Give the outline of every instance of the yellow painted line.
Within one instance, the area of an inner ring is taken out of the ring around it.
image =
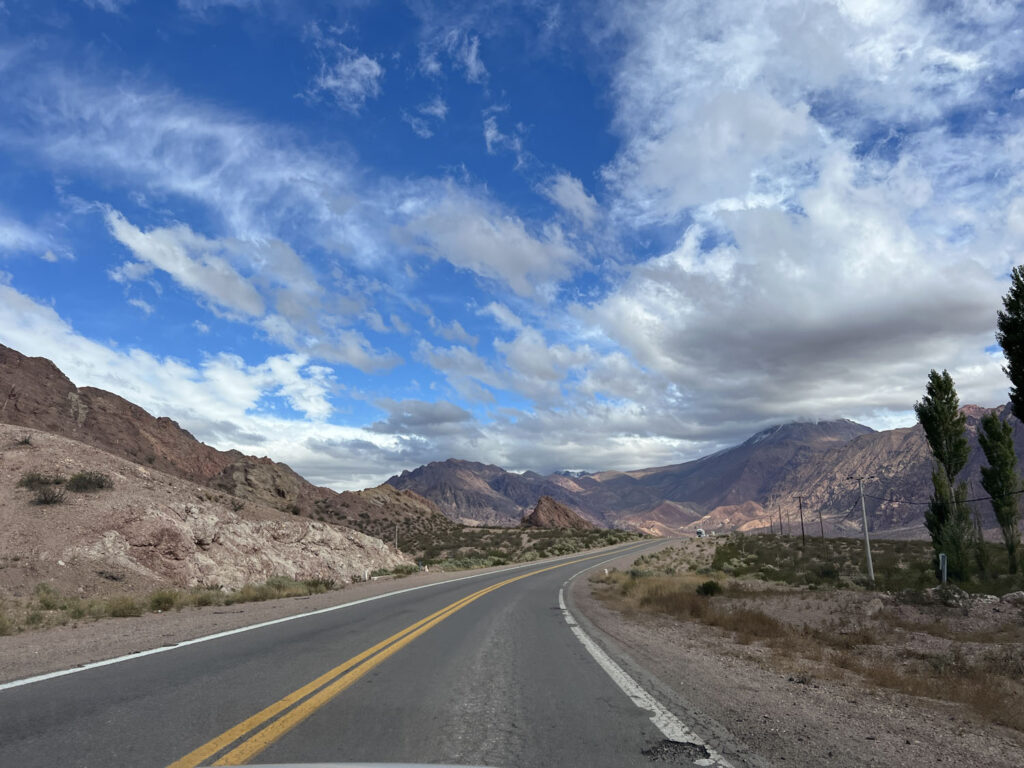
[[[420,620],[344,662],[174,762],[167,768],[194,768],[290,708],[284,715],[264,728],[216,761],[214,765],[239,765],[265,749],[367,673],[418,637],[465,606],[489,593],[509,584],[540,573],[612,554],[605,552],[597,555],[576,559],[519,575],[482,589],[458,600]],[[648,542],[622,548],[621,553],[628,552]]]

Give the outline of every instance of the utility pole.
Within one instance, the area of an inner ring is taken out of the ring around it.
[[[823,523],[823,519],[822,514],[821,507],[820,504],[818,510],[819,518],[819,522],[821,530],[821,538],[824,543],[825,537]]]
[[[805,546],[806,542],[806,538],[804,524],[803,509],[802,505],[804,496],[800,495],[796,495],[799,503],[799,511],[801,530],[802,546]]]
[[[870,543],[863,486],[864,479],[876,479],[875,476],[859,477],[849,476],[850,480],[856,479],[859,484],[860,501],[862,512],[863,529],[865,546],[866,558],[869,581],[873,586],[875,581],[871,554]]]
[[[781,507],[781,503],[777,500],[776,500],[778,516],[780,521],[780,535],[785,535],[785,531],[784,527]]]
[[[398,550],[398,536],[399,526],[397,522],[396,522],[395,526],[394,545],[396,550]]]

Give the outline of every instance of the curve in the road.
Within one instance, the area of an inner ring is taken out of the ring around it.
[[[474,601],[505,586],[538,574],[608,556],[604,553],[571,560],[531,571],[488,586],[456,601],[407,627],[351,658],[209,741],[173,763],[167,768],[194,768],[241,739],[246,739],[214,762],[218,766],[244,765],[358,680],[414,640]],[[645,545],[647,542],[617,551],[616,556]]]

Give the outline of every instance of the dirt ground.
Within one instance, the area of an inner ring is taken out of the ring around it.
[[[905,694],[872,683],[863,671],[877,654],[892,654],[894,646],[905,646],[914,658],[939,651],[958,634],[974,639],[974,645],[1024,626],[1020,608],[983,603],[975,610],[945,609],[944,632],[934,626],[936,612],[927,607],[901,605],[870,593],[841,590],[817,595],[795,590],[789,594],[740,598],[739,605],[754,606],[787,625],[826,628],[858,638],[869,624],[886,620],[898,629],[889,637],[871,636],[868,645],[853,646],[860,660],[849,669],[838,669],[828,662],[831,656],[808,649],[782,649],[748,638],[740,642],[735,633],[702,623],[646,611],[618,610],[615,601],[600,597],[609,586],[579,578],[572,588],[575,605],[601,631],[663,685],[682,708],[693,713],[695,729],[718,730],[743,748],[737,750],[737,765],[744,764],[743,754],[752,753],[771,765],[820,766],[888,766],[977,765],[1015,767],[1024,766],[1024,732],[996,725],[967,705]],[[691,557],[697,557],[696,542],[688,542]],[[1019,645],[1009,645],[1018,654]]]

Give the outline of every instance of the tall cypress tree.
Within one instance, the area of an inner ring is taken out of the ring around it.
[[[1010,287],[1003,299],[1003,309],[997,313],[997,331],[996,338],[1003,350],[1007,363],[1003,370],[1010,379],[1011,385],[1009,393],[1014,415],[1024,422],[1024,266],[1017,266],[1012,270]]]
[[[916,415],[923,428],[935,461],[932,479],[934,490],[925,518],[926,526],[931,536],[937,564],[939,552],[947,554],[948,568],[951,577],[962,579],[967,575],[971,546],[974,536],[970,512],[966,502],[967,494],[966,482],[956,483],[956,478],[967,462],[969,447],[965,432],[967,419],[959,410],[959,401],[952,378],[945,369],[941,374],[932,369],[929,374],[925,396],[914,406]]]
[[[1018,552],[1020,536],[1018,526],[1020,516],[1019,503],[1021,487],[1021,480],[1016,471],[1017,458],[1014,449],[1012,424],[999,420],[995,413],[990,412],[983,417],[978,437],[989,466],[981,468],[981,484],[990,497],[996,519],[1001,528],[1004,542],[1009,558],[1009,573],[1016,573],[1018,568]]]

